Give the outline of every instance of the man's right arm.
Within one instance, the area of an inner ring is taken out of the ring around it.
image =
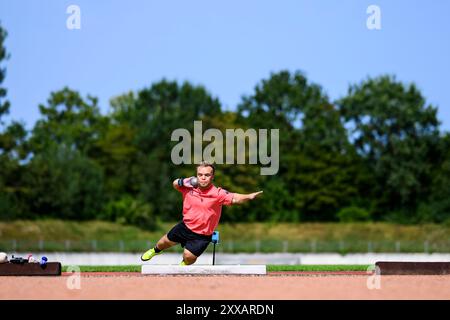
[[[189,177],[191,178],[178,178],[173,181],[173,186],[176,190],[181,191],[181,188],[185,187],[188,188],[193,188],[193,187],[190,183],[190,179],[194,177]]]

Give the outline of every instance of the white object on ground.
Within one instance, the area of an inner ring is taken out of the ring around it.
[[[190,265],[186,266],[174,265],[142,265],[141,273],[144,274],[204,274],[208,275],[215,274],[231,274],[264,275],[267,273],[266,269],[266,265]]]

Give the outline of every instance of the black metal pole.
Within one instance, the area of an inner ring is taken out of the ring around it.
[[[216,243],[213,243],[213,265],[215,265],[215,249]]]

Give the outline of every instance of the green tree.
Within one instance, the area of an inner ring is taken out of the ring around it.
[[[35,155],[29,164],[27,172],[26,181],[30,189],[29,199],[32,213],[34,218],[51,217],[63,219],[81,220],[94,219],[100,216],[104,208],[103,193],[103,172],[101,167],[77,150],[74,150],[63,144],[50,146],[47,150]]]
[[[351,146],[348,142],[345,129],[340,123],[339,114],[318,85],[308,82],[305,76],[300,72],[291,74],[287,71],[282,71],[271,75],[269,79],[263,81],[256,86],[254,94],[243,99],[243,103],[239,105],[238,111],[242,121],[246,121],[251,128],[272,128],[280,130],[280,169],[277,177],[266,178],[267,186],[279,192],[289,194],[283,202],[276,205],[277,209],[270,209],[274,215],[276,210],[281,220],[293,221],[310,220],[334,220],[338,209],[350,201],[356,190],[353,186],[354,174],[352,164],[354,153]],[[281,188],[286,188],[286,192],[281,192]]]
[[[417,219],[412,222],[435,222],[439,223],[444,222],[450,222],[450,133],[446,133],[440,141],[440,148],[439,148],[441,157],[436,160],[437,164],[432,171],[432,177],[429,198],[419,204]]]
[[[105,175],[105,196],[108,201],[112,201],[123,194],[136,194],[139,190],[133,182],[133,176],[134,174],[133,167],[136,163],[138,158],[138,149],[134,142],[136,133],[135,129],[126,124],[115,124],[111,123],[100,135],[98,140],[93,147],[91,154],[91,158],[97,162],[103,168]]]
[[[338,101],[339,108],[344,122],[350,131],[350,136],[357,151],[364,159],[373,176],[372,187],[365,191],[369,197],[377,200],[375,216],[379,218],[387,213],[392,212],[396,213],[395,219],[399,220],[403,219],[410,220],[415,213],[419,203],[428,197],[430,192],[431,173],[438,150],[439,136],[438,128],[439,124],[436,115],[438,109],[426,103],[425,99],[414,84],[406,85],[389,76],[382,76],[374,79],[370,78],[359,84],[350,87],[347,95]]]
[[[26,183],[30,190],[28,202],[32,204],[32,212],[38,216],[50,216],[71,219],[92,219],[100,214],[104,206],[104,178],[103,168],[96,162],[90,158],[90,154],[94,155],[95,147],[103,130],[107,127],[107,121],[99,112],[96,98],[88,96],[86,102],[79,93],[68,88],[62,90],[51,93],[48,104],[38,106],[42,115],[42,119],[38,120],[33,128],[29,143],[33,156],[27,167]]]
[[[39,105],[40,112],[43,118],[37,121],[33,129],[30,143],[31,143],[34,153],[38,153],[43,152],[54,145],[64,145],[73,150],[77,150],[83,154],[88,156],[95,144],[98,140],[100,133],[107,125],[108,121],[101,114],[97,105],[98,101],[97,98],[87,95],[87,102],[76,92],[66,87],[61,90],[56,92],[52,92],[48,101],[48,105]]]
[[[4,45],[7,33],[2,27],[0,22],[0,219],[11,219],[19,216],[21,212],[26,211],[26,203],[21,200],[21,196],[25,189],[21,183],[23,172],[23,167],[19,162],[27,157],[26,146],[26,137],[27,133],[22,123],[14,121],[7,125],[3,117],[9,114],[10,103],[6,98],[7,90],[1,86],[6,76],[6,68],[1,68],[1,63],[9,58],[9,56]]]

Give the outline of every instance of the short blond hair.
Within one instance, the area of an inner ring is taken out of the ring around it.
[[[212,172],[213,176],[215,172],[215,168],[214,165],[206,161],[201,161],[197,166],[197,170],[200,167],[211,167],[213,171]]]

